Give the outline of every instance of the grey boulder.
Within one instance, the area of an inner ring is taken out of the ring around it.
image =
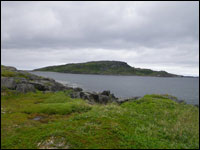
[[[1,88],[5,88],[3,87],[7,88],[15,90],[13,89],[15,89],[17,85],[15,79],[12,77],[1,77]]]
[[[30,92],[35,92],[36,91],[35,87],[31,84],[25,84],[21,83],[23,84],[17,84],[16,91],[19,92],[23,93]]]

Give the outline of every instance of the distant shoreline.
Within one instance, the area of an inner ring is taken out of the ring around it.
[[[87,75],[101,75],[105,76],[103,75],[108,76],[129,76],[144,77],[152,77],[167,78],[198,78],[200,77],[190,76],[177,76],[171,77],[157,76],[149,76],[145,75],[147,76],[143,75],[142,76],[136,75],[130,75],[116,74],[99,74],[85,73],[71,73],[63,72],[49,71],[44,71],[34,70],[36,71],[32,70],[24,70],[22,71],[33,72],[46,72],[59,73],[72,74]]]
[[[74,63],[62,65],[50,66],[45,67],[32,70],[35,71],[44,71],[61,72],[65,73],[82,74],[91,74],[110,75],[117,75],[144,76],[166,77],[182,77],[182,75],[173,74],[162,70],[158,71],[152,70],[153,69],[141,68],[137,68],[129,65],[126,63],[128,62],[103,60],[104,61],[94,61],[79,63]]]

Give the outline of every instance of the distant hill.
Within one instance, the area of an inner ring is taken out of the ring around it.
[[[136,68],[129,66],[126,62],[116,61],[90,61],[92,62],[80,63],[74,63],[62,65],[54,66],[50,66],[42,68],[36,69],[33,71],[45,71],[60,72],[65,73],[84,74],[91,74],[110,75],[129,75],[144,76],[148,76],[167,77],[181,77],[178,75],[172,74],[165,71],[154,71],[150,69],[146,69]]]

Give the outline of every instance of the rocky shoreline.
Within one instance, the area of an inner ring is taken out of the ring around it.
[[[98,103],[102,104],[106,104],[112,102],[116,102],[120,104],[126,101],[139,99],[138,98],[140,97],[136,97],[127,99],[120,99],[114,96],[114,94],[111,94],[110,91],[96,92],[91,92],[83,91],[83,89],[78,87],[75,88],[59,83],[52,79],[48,78],[41,78],[37,76],[33,75],[28,79],[20,77],[1,77],[1,87],[2,91],[4,89],[16,90],[16,92],[23,93],[32,92],[36,92],[36,90],[43,91],[44,93],[47,92],[52,92],[68,90],[72,90],[71,94],[70,92],[70,97],[73,98],[80,98],[86,100],[91,104]]]
[[[55,81],[54,79],[43,77],[32,74],[25,71],[20,71],[13,67],[5,67],[3,68],[15,74],[15,76],[11,76],[7,77],[5,76],[1,76],[1,90],[6,89],[15,90],[15,91],[20,93],[35,92],[37,90],[45,92],[52,92],[68,90],[72,90],[72,91],[70,95],[71,98],[80,98],[86,100],[91,104],[95,103],[106,104],[112,102],[116,102],[121,104],[123,102],[128,101],[128,99],[120,99],[114,96],[114,94],[111,94],[110,91],[104,91],[100,93],[94,92],[89,92],[83,91],[83,89],[78,87],[74,88],[67,85],[65,85]],[[130,100],[135,99],[137,98],[130,98]]]
[[[70,97],[73,98],[80,98],[86,100],[91,104],[97,103],[104,104],[115,102],[119,104],[129,101],[137,100],[142,97],[135,96],[137,97],[123,98],[118,98],[113,94],[109,91],[97,92],[91,92],[85,91],[81,88],[77,87],[76,88],[70,87],[71,86],[65,84],[65,85],[55,81],[54,79],[43,77],[32,74],[25,71],[20,71],[13,67],[8,67],[4,66],[4,70],[6,67],[6,70],[13,72],[17,76],[11,76],[5,77],[7,76],[1,76],[1,90],[5,89],[16,90],[16,92],[22,93],[31,92],[36,92],[36,90],[42,91],[45,92],[52,92],[68,90],[72,90],[71,94],[70,92]],[[182,100],[178,100],[176,97],[168,95],[162,95],[163,97],[171,99],[179,103],[186,103]],[[198,105],[194,105],[198,107],[200,106]]]

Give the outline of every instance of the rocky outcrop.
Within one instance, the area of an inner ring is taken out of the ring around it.
[[[27,84],[21,83],[23,84],[17,84],[16,91],[19,92],[25,93],[28,92],[35,92],[36,91],[35,87],[31,84]]]
[[[71,94],[70,93],[71,98],[83,98],[81,99],[87,100],[91,103],[95,103],[106,104],[110,102],[114,102],[117,101],[118,98],[115,97],[114,94],[111,94],[110,91],[103,91],[102,93],[92,92],[85,92],[80,88],[79,88],[78,92],[76,88]]]
[[[83,89],[78,87],[74,88],[62,84],[55,81],[55,80],[48,78],[46,78],[32,74],[29,73],[25,71],[20,71],[13,67],[6,67],[7,70],[14,72],[16,76],[12,77],[1,77],[1,88],[7,88],[12,90],[16,90],[18,92],[22,93],[31,92],[35,92],[36,90],[43,91],[44,93],[48,92],[52,92],[66,90],[71,89],[72,91],[70,95],[71,98],[80,98],[86,100],[90,103],[92,104],[96,103],[105,104],[112,102],[116,102],[119,104],[131,100],[135,100],[139,98],[140,97],[135,97],[127,99],[120,99],[116,97],[109,91],[98,92],[89,92],[83,91]]]
[[[15,89],[16,89],[17,84],[15,80],[13,79],[15,78],[7,77],[1,77],[1,88],[7,87],[6,88],[14,90]]]
[[[84,92],[80,87],[78,92],[76,88],[76,90],[73,90],[73,91],[70,95],[71,98],[80,98],[86,100],[87,100],[92,104],[96,103],[105,104],[112,102],[117,102],[115,103],[121,104],[125,102],[130,101],[138,100],[138,99],[142,97],[138,97],[124,98],[118,98],[113,95],[115,94],[111,94],[110,91],[104,91],[100,93],[94,92]]]
[[[116,102],[120,104],[124,103],[125,102],[138,100],[138,99],[142,97],[136,96],[136,97],[126,98],[122,98],[117,100]]]
[[[20,71],[13,67],[10,67],[4,66],[3,69],[4,72],[5,70],[10,72],[14,75],[12,76],[1,76],[1,89],[7,88],[8,89],[15,90],[18,92],[26,93],[27,92],[33,92],[37,90],[42,91],[59,91],[67,89],[69,89],[69,87],[62,85],[64,84],[59,83],[52,79],[48,78],[46,78],[29,73],[25,71]]]
[[[113,95],[115,94],[113,94],[109,91],[104,91],[100,93],[94,92],[84,92],[83,89],[79,88],[79,90],[75,89],[73,91],[70,95],[71,98],[80,98],[86,100],[87,100],[92,104],[96,103],[105,104],[112,102],[117,102],[115,103],[121,104],[125,102],[130,101],[138,100],[138,99],[142,97],[140,97],[136,96],[138,97],[122,98],[118,98]]]
[[[59,91],[67,89],[67,87],[59,83],[52,79],[44,78],[39,78],[32,80],[24,78],[16,77],[1,77],[1,88],[6,88],[14,90],[17,90],[19,92],[24,92],[35,91],[36,89],[40,91]]]

